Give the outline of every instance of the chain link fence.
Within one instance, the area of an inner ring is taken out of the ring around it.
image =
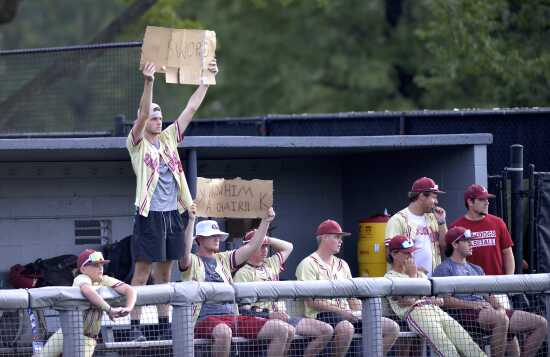
[[[104,132],[108,135],[113,126],[113,118],[117,112],[128,114],[128,107],[137,108],[142,84],[140,78],[136,73],[139,59],[140,43],[66,47],[45,49],[0,51],[0,70],[3,80],[2,90],[0,94],[0,109],[3,114],[0,120],[0,129],[3,133],[92,132]]]
[[[40,49],[0,51],[0,74],[4,80],[0,94],[0,130],[2,137],[63,136],[93,136],[124,135],[134,119],[142,89],[142,80],[138,73],[141,42]],[[535,163],[537,170],[550,171],[550,158],[547,150],[540,149],[550,145],[550,137],[544,133],[550,131],[549,108],[515,109],[496,109],[489,110],[474,109],[470,110],[391,112],[375,112],[273,115],[245,118],[195,119],[188,130],[187,135],[229,135],[310,136],[357,136],[468,133],[493,133],[494,143],[488,147],[488,172],[497,175],[509,162],[509,146],[517,143],[525,146],[525,163]],[[193,89],[189,86],[168,85],[161,79],[155,83],[155,97],[160,97],[168,119],[178,114]]]
[[[190,282],[138,287],[138,304],[143,309],[139,326],[142,337],[136,338],[129,316],[112,320],[89,304],[76,288],[62,287],[1,291],[0,325],[1,337],[0,356],[103,356],[210,356],[214,355],[251,356],[495,356],[503,355],[546,356],[548,352],[545,340],[550,331],[545,318],[548,312],[550,280],[546,274],[532,275],[419,279],[356,278],[347,280],[304,282],[294,281],[226,284]],[[329,316],[304,317],[303,304],[337,298],[358,300],[359,304],[353,318],[344,319],[335,315]],[[508,310],[493,312],[487,308],[472,310],[447,308],[448,298],[462,299],[471,293],[497,297]],[[239,316],[226,316],[220,325],[221,317],[195,321],[193,315],[196,303],[237,303],[241,312]],[[261,317],[243,313],[243,308],[261,312],[265,303],[279,305],[278,315]],[[99,293],[114,306],[123,304],[124,300],[111,289],[101,288]],[[169,323],[163,327],[158,316],[157,305],[170,303]],[[413,303],[403,316],[390,301],[412,299]]]

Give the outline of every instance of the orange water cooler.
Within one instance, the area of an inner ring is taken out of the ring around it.
[[[386,272],[386,255],[384,241],[386,225],[390,217],[387,215],[380,215],[361,220],[359,224],[358,257],[359,267],[359,276],[378,277],[383,276]]]

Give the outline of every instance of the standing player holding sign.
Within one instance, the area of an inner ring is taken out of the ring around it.
[[[152,272],[155,285],[169,282],[173,260],[179,260],[182,251],[181,238],[183,231],[183,220],[182,215],[192,202],[177,147],[183,140],[183,134],[206,95],[208,85],[200,85],[188,101],[186,106],[175,122],[162,131],[162,121],[163,117],[160,106],[152,102],[154,75],[157,67],[152,63],[146,63],[142,71],[145,81],[137,118],[127,138],[126,144],[136,176],[136,197],[135,201],[136,211],[132,241],[132,249],[136,261],[132,285],[145,285]],[[159,339],[170,339],[170,331],[168,324],[168,305],[158,305],[158,311],[160,330]],[[145,340],[139,327],[141,309],[137,308],[132,311],[131,320],[132,329],[129,339],[136,340]],[[209,65],[208,70],[215,74],[219,71],[214,59]]]

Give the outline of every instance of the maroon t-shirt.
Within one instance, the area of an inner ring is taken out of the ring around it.
[[[489,214],[479,221],[473,221],[469,220],[463,216],[451,224],[451,227],[457,226],[461,226],[467,229],[471,230],[473,238],[472,242],[473,248],[473,254],[466,259],[471,263],[481,266],[487,275],[504,275],[502,250],[514,246],[509,232],[504,221],[498,217]]]

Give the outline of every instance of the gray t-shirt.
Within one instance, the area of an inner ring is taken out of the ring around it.
[[[204,303],[201,308],[199,315],[198,320],[205,318],[212,315],[236,315],[235,306],[234,304],[226,304],[208,303]],[[215,271],[216,265],[216,259],[213,257],[208,257],[198,256],[203,261],[205,268],[205,282],[224,282],[222,277]]]
[[[472,264],[468,262],[464,263],[459,263],[452,260],[451,258],[447,258],[447,259],[437,266],[432,275],[432,277],[459,276],[481,276],[485,275],[483,269],[479,266]],[[468,294],[457,294],[453,297],[469,301],[480,301],[485,300],[482,295]]]
[[[178,187],[173,175],[168,166],[161,157],[159,161],[159,179],[151,200],[150,211],[171,211],[177,209]],[[160,147],[160,142],[157,141],[154,145],[158,150]]]

